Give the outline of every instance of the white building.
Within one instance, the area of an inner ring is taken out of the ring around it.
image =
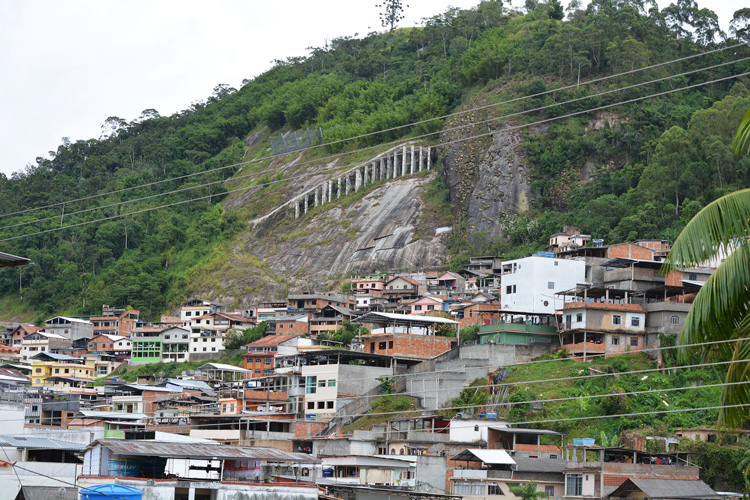
[[[501,306],[503,310],[536,314],[554,314],[556,309],[562,307],[563,300],[555,297],[555,293],[573,289],[579,284],[585,282],[585,262],[569,259],[561,259],[537,256],[533,256],[502,263],[501,290]]]

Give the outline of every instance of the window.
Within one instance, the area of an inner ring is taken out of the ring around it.
[[[485,491],[485,487],[483,482],[477,481],[462,481],[454,484],[454,494],[469,495],[484,495]]]
[[[516,293],[517,291],[517,286],[515,285],[513,285],[513,293]]]
[[[327,409],[334,409],[334,401],[327,401],[326,404]]]
[[[306,379],[306,394],[315,394],[317,389],[317,376],[307,376]]]
[[[415,309],[416,311],[420,311],[422,310],[422,306],[420,305],[415,305]]]
[[[493,482],[489,482],[488,485],[487,494],[490,495],[503,495],[503,493],[498,484]]]
[[[636,327],[638,327],[640,323],[640,318],[638,317],[635,317],[631,318],[631,326]]]
[[[321,379],[321,380],[318,381],[318,387],[322,388],[325,387],[326,387],[326,380]]]
[[[264,366],[270,366],[272,361],[270,357],[266,357],[265,359],[264,357],[264,363],[263,361]]]
[[[315,403],[313,402],[307,402],[307,409],[310,410],[314,410],[315,408]]]
[[[548,497],[552,498],[554,495],[554,486],[548,485],[546,485],[545,488],[545,492]]]
[[[554,289],[555,287],[554,282],[550,281],[548,283],[548,289]]]
[[[203,347],[202,350],[204,352],[208,351],[207,350],[207,347]]]
[[[255,374],[260,375],[261,373],[261,369],[255,369],[254,372]]]
[[[388,345],[389,349],[393,349],[393,341],[391,340],[392,341],[388,341]]]
[[[511,294],[512,292],[512,287],[511,285],[507,285],[506,288],[506,294]]]
[[[630,345],[633,346],[638,346],[639,342],[639,339],[636,337],[631,337],[630,340]]]
[[[211,347],[211,351],[214,352],[216,351],[216,348],[215,347]]]
[[[375,342],[371,342],[370,345],[370,352],[374,352],[375,350]]]
[[[559,264],[559,262],[555,261],[554,264],[554,266],[558,266]]]
[[[614,345],[619,345],[619,336],[612,336],[611,340],[611,344]]]
[[[613,315],[612,318],[612,324],[615,325],[621,325],[622,323],[622,316],[620,315]]]
[[[582,322],[583,320],[583,314],[581,313],[577,313],[576,316],[576,322]]]
[[[260,363],[262,362],[262,358],[260,357],[256,357],[255,359],[255,363]]]
[[[678,316],[674,315],[670,317],[670,324],[673,325],[679,325],[680,323],[680,319]]]
[[[582,474],[568,474],[566,478],[566,496],[582,496]]]
[[[430,311],[434,310],[434,305],[428,305],[427,309]]]
[[[385,350],[387,345],[385,341],[381,342],[379,342],[378,347],[379,350]]]
[[[329,379],[328,382],[328,387],[335,387],[336,385],[336,380],[334,379]]]
[[[691,273],[688,275],[688,279],[692,281],[696,281],[697,279],[697,274]]]
[[[325,402],[323,401],[318,401],[317,404],[317,408],[320,409],[325,409]]]

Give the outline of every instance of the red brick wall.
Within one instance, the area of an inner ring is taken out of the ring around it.
[[[632,243],[623,243],[610,246],[607,251],[607,255],[610,259],[619,257],[643,260],[653,260],[654,251]]]
[[[273,368],[273,358],[276,353],[247,353],[244,358],[244,368],[248,370],[252,370],[252,374],[251,377],[254,378],[263,376],[263,370]],[[267,358],[271,358],[271,364],[266,366],[264,360]],[[259,363],[255,360],[258,358],[261,360]],[[258,368],[261,373],[255,373]]]
[[[304,334],[308,333],[308,327],[309,323],[305,323],[298,321],[293,321],[289,322],[276,322],[276,329],[277,335]]]
[[[455,338],[450,337],[418,335],[396,334],[375,334],[362,336],[364,344],[364,352],[387,355],[394,355],[406,357],[425,358],[431,358],[450,350]],[[385,342],[385,349],[381,344]]]

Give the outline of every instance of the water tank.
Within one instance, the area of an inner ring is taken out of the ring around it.
[[[137,488],[124,485],[114,484],[104,484],[85,488],[81,488],[80,495],[81,500],[111,500],[115,497],[121,500],[141,500],[143,495],[143,491]]]

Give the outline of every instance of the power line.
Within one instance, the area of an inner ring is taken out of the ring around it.
[[[507,100],[501,102],[472,108],[428,119],[394,127],[314,146],[305,150],[308,151],[393,131],[448,118],[524,100],[542,96],[561,91],[580,87],[580,85],[588,85],[672,64],[748,45],[749,44],[741,43],[667,61],[644,67],[586,81],[580,84],[570,85],[551,90]],[[33,211],[62,206],[77,202],[128,191],[215,172],[230,168],[252,163],[258,163],[265,160],[287,156],[298,152],[290,152],[279,155],[263,157],[202,171],[139,185],[75,199],[55,203],[4,214],[0,214],[0,218],[21,214]],[[333,155],[323,159],[328,159],[352,153],[346,152],[338,155]],[[420,136],[420,138],[436,134],[435,133]],[[386,144],[393,144],[398,141],[394,141]],[[531,111],[537,111],[545,107]]]
[[[744,76],[750,75],[750,71],[742,73],[695,84],[685,87],[669,90],[616,103],[600,106],[586,110],[571,113],[526,124],[504,128],[503,131],[519,130],[520,129],[592,112],[613,107],[642,101],[646,99],[662,96]],[[143,213],[211,198],[219,195],[211,194],[177,202],[111,216],[89,221],[82,222],[21,235],[0,239],[0,242],[10,241],[71,228]],[[437,146],[444,146],[484,137],[495,133],[490,131],[472,136],[443,142]],[[237,192],[246,191],[247,187],[233,190],[229,190],[221,195]],[[267,182],[267,184],[272,184],[283,180]],[[477,123],[486,123],[492,119]]]
[[[444,128],[437,132],[425,134],[416,138],[425,138],[439,133],[441,134],[498,120],[532,113],[549,109],[555,107],[568,105],[573,103],[617,93],[652,84],[701,72],[707,71],[750,60],[750,56],[739,59],[716,64],[709,66],[655,79],[572,99],[535,108],[507,114],[481,121],[464,124],[454,127]],[[106,205],[88,208],[66,214],[48,216],[30,221],[26,221],[0,227],[0,230],[23,226],[54,219],[72,216],[80,214],[128,204],[210,186],[277,171],[277,169],[269,169],[261,171],[234,177],[229,179],[210,182],[176,189],[129,200],[122,201]],[[355,165],[349,165],[342,167],[331,167],[321,170],[324,172],[344,169]],[[343,153],[347,155],[365,151],[367,149],[359,149]],[[299,163],[298,165],[321,161],[317,159]],[[242,164],[234,164],[226,167],[220,167],[212,171],[236,166]],[[8,216],[13,214],[3,214],[0,218]],[[73,203],[80,200],[73,200],[65,204]],[[473,110],[483,109],[490,106],[485,106]],[[322,172],[318,169],[316,175]],[[288,180],[283,178],[280,182]],[[118,191],[108,193],[113,194]]]

